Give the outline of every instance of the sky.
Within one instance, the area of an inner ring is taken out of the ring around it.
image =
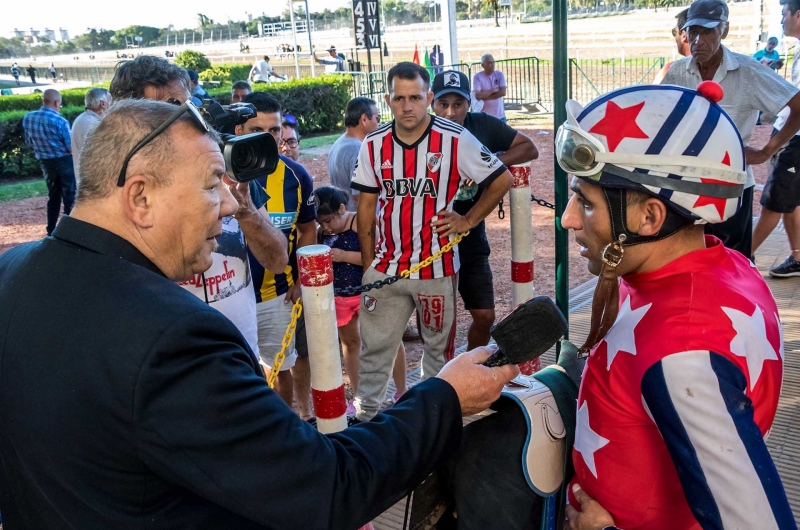
[[[189,2],[173,2],[161,0],[140,0],[126,1],[112,0],[105,2],[82,0],[40,0],[29,3],[17,0],[2,1],[0,9],[0,36],[8,38],[13,29],[27,30],[31,28],[41,30],[46,28],[56,30],[60,27],[68,30],[71,38],[86,32],[87,28],[120,29],[132,25],[144,25],[158,27],[167,27],[172,23],[176,29],[197,27],[197,13],[202,13],[217,22],[225,22],[229,20],[247,20],[247,12],[257,17],[264,13],[269,16],[276,16],[285,10],[288,2],[284,0],[240,0],[232,2],[221,0],[193,0]],[[308,0],[310,13],[351,5],[351,0]]]

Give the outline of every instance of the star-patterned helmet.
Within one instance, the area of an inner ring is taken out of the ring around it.
[[[721,88],[715,83],[705,82],[698,91],[670,85],[642,85],[616,90],[594,100],[584,108],[574,100],[567,101],[568,120],[559,128],[556,139],[556,158],[565,171],[605,187],[642,190],[661,199],[682,216],[699,223],[718,223],[730,218],[739,209],[745,181],[745,159],[742,139],[732,120],[716,102],[721,98]]]

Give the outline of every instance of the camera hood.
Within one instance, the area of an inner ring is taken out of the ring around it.
[[[266,176],[276,171],[279,159],[278,148],[273,136],[269,133],[259,132],[241,136],[226,136],[222,150],[227,172],[235,180],[239,182],[246,182],[261,176]]]

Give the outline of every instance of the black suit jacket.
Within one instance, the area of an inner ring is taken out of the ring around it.
[[[390,411],[370,422],[326,437],[298,418],[266,384],[257,360],[232,322],[163,276],[158,269],[128,242],[96,226],[65,216],[50,238],[12,249],[0,257],[0,512],[6,529],[185,529],[198,528],[355,529],[380,513],[421,480],[440,459],[455,450],[461,435],[460,407],[452,386],[432,378],[413,389]]]

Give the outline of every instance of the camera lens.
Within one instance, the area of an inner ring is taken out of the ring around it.
[[[252,144],[248,144],[240,144],[233,150],[232,157],[233,167],[237,172],[254,170],[263,166],[263,155],[256,150]]]

